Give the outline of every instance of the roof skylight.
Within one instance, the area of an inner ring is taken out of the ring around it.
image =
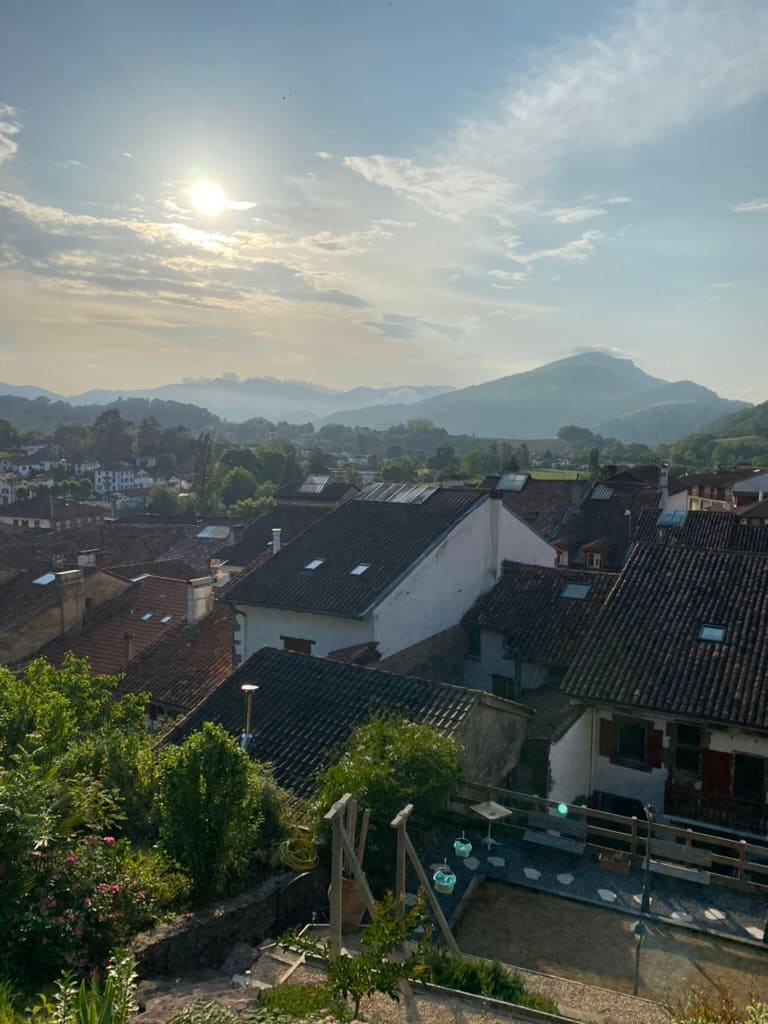
[[[154,613],[152,612],[148,612],[141,615],[141,620],[143,621],[147,621],[152,618]]]
[[[359,576],[366,572],[370,565],[366,563],[360,563],[353,568],[349,574]]]
[[[33,583],[40,585],[47,585],[55,581],[56,577],[53,572],[48,572],[33,580]]]
[[[165,615],[161,618],[160,622],[163,624],[170,622],[173,617],[172,615]]]
[[[310,561],[304,568],[308,570],[315,570],[323,564],[325,560],[324,558],[315,558]]]
[[[698,636],[698,640],[715,643],[722,643],[725,639],[726,630],[724,626],[720,626],[709,624],[702,624],[699,630]]]
[[[561,597],[570,599],[583,600],[588,596],[592,588],[592,584],[584,584],[572,582],[567,582],[561,592]]]

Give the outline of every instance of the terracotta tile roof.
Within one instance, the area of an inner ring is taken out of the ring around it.
[[[587,631],[593,624],[618,578],[618,574],[598,572],[579,572],[568,569],[542,567],[505,562],[503,576],[494,587],[480,598],[468,615],[468,621],[477,623],[481,628],[504,634],[511,658],[542,665],[567,667],[575,656]],[[562,596],[568,584],[589,588],[583,598]]]
[[[317,613],[362,618],[416,562],[452,530],[463,517],[489,498],[487,493],[472,488],[436,489],[420,504],[356,499],[345,503],[330,511],[297,537],[277,554],[250,572],[241,574],[224,599],[235,603],[285,608]],[[363,565],[368,567],[356,576],[351,570]],[[306,567],[314,561],[321,562],[315,570]]]
[[[214,556],[237,566],[246,566],[266,553],[271,554],[272,528],[281,528],[281,545],[289,542],[327,513],[328,509],[321,507],[309,507],[298,505],[277,505],[245,527],[241,540],[232,546],[219,548]]]
[[[572,481],[544,480],[529,479],[520,493],[503,492],[504,505],[530,526],[538,534],[548,540],[555,536],[559,526],[563,523],[570,509],[580,502],[588,485]]]
[[[633,534],[636,541],[670,545],[676,545],[713,550],[768,552],[768,528],[760,525],[752,526],[739,522],[744,510],[738,512],[682,511],[672,516],[665,516],[659,509],[647,509],[636,518]]]
[[[75,565],[78,551],[95,549],[112,554],[112,564],[126,564],[151,561],[164,556],[168,549],[184,536],[189,527],[174,525],[135,526],[119,522],[104,522],[68,529],[8,540],[0,532],[0,565],[21,568],[26,568],[33,561],[59,559],[63,568]]]
[[[682,546],[640,544],[636,548],[567,675],[562,689],[578,698],[763,730],[768,730],[768,649],[764,643],[768,622],[768,555],[706,550]],[[725,629],[723,642],[699,640],[700,630],[704,624]]]
[[[343,746],[353,728],[378,715],[401,716],[413,722],[430,724],[448,733],[455,733],[481,696],[477,691],[265,647],[243,664],[169,734],[169,742],[180,742],[207,721],[220,723],[232,735],[239,735],[244,727],[244,696],[240,688],[245,683],[255,683],[260,688],[253,693],[251,755],[259,761],[271,761],[277,783],[299,795],[311,794],[318,769]]]
[[[150,693],[151,704],[160,705],[167,711],[178,714],[186,713],[197,705],[228,677],[234,668],[232,630],[234,614],[228,606],[217,602],[210,613],[193,626],[184,620],[139,653],[126,667],[124,677],[118,688],[119,693]]]
[[[554,541],[555,546],[570,553],[572,565],[584,564],[584,548],[601,551],[605,557],[603,568],[620,569],[630,551],[630,530],[634,534],[634,523],[638,515],[645,509],[652,508],[658,511],[661,494],[655,487],[623,482],[602,482],[595,484],[587,498],[558,531]]]
[[[59,586],[53,575],[48,564],[41,562],[0,586],[0,630],[11,629],[16,623],[28,621],[47,609],[56,606],[59,600]],[[35,579],[45,579],[47,583],[35,583]]]
[[[101,605],[93,614],[82,630],[57,639],[38,652],[55,664],[61,664],[67,652],[72,651],[76,656],[88,658],[94,674],[119,674],[129,662],[126,632],[132,633],[130,656],[135,657],[151,644],[176,627],[186,617],[186,583],[180,580],[149,576],[133,584],[119,596]]]
[[[104,506],[93,506],[44,495],[40,495],[35,497],[0,506],[0,516],[5,518],[50,519],[52,505],[55,519],[69,520],[80,518],[101,519],[111,514],[110,509]]]

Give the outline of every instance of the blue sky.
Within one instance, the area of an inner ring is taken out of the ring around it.
[[[461,386],[525,369],[590,346],[617,350],[659,377],[696,379],[731,397],[768,400],[768,351],[765,309],[768,208],[768,7],[763,0],[649,0],[640,3],[389,0],[162,1],[74,0],[66,4],[5,0],[0,47],[0,379],[74,393],[93,387],[139,387],[228,372],[312,380],[329,386],[442,383]],[[215,212],[196,209],[194,186],[204,180],[219,187]]]

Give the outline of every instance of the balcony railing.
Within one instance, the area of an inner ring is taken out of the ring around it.
[[[678,816],[721,828],[754,833],[764,836],[768,833],[768,808],[764,803],[736,801],[729,797],[704,796],[699,792],[683,786],[668,785],[665,792],[664,813],[668,816]]]

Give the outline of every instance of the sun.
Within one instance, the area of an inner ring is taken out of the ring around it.
[[[207,181],[200,181],[191,187],[188,192],[190,200],[197,211],[206,216],[212,217],[218,215],[224,208],[226,204],[225,192],[215,183]]]

